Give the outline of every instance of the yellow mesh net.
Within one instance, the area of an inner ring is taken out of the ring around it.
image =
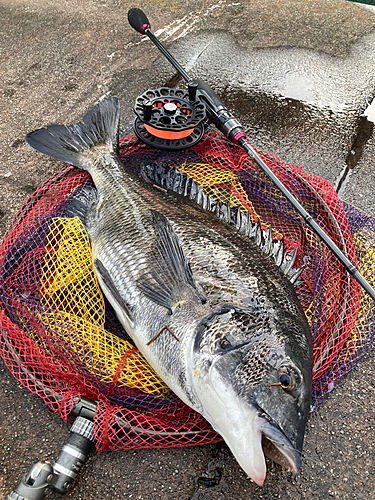
[[[128,342],[105,330],[105,303],[97,281],[93,265],[90,246],[86,233],[79,219],[75,218],[55,218],[52,222],[45,247],[45,252],[41,289],[41,301],[45,308],[45,313],[37,315],[44,334],[33,338],[52,353],[51,344],[67,347],[65,355],[74,366],[85,364],[87,370],[96,376],[101,382],[112,383],[139,389],[149,394],[157,394],[171,391],[155,373],[139,352]]]

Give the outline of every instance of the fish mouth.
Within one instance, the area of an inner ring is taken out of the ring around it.
[[[248,404],[246,410],[244,407],[240,412],[240,418],[233,415],[226,416],[227,420],[224,425],[215,416],[211,423],[213,426],[222,436],[239,464],[247,475],[259,486],[263,486],[266,477],[267,469],[265,458],[266,456],[291,472],[295,473],[299,472],[301,465],[301,451],[296,449],[288,438],[275,423],[256,406]]]
[[[262,430],[262,448],[265,455],[272,460],[293,473],[298,473],[301,466],[301,451],[292,446],[291,442],[279,428],[277,425],[265,419],[265,423]]]
[[[202,385],[198,388],[200,399],[204,407],[203,415],[211,424],[216,431],[221,435],[244,472],[258,485],[262,487],[265,480],[267,471],[265,456],[284,467],[289,471],[297,473],[301,466],[301,455],[302,449],[297,449],[275,421],[252,399],[241,397],[231,383],[227,381],[215,367],[216,363],[212,364],[207,377],[202,380]]]

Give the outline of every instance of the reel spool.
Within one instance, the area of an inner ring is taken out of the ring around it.
[[[197,96],[197,84],[192,82],[188,86],[188,91],[181,89],[160,88],[153,90],[148,90],[136,99],[134,111],[137,116],[134,125],[135,134],[141,141],[154,148],[168,150],[179,150],[191,147],[198,143],[204,134],[204,123],[206,119],[206,106]]]

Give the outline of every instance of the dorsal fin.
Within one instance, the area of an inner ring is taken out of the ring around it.
[[[238,232],[249,238],[268,256],[272,258],[283,273],[295,286],[299,284],[297,280],[304,268],[296,269],[293,268],[298,250],[297,246],[291,253],[285,253],[283,240],[273,240],[272,235],[272,226],[265,230],[262,230],[259,220],[255,223],[251,220],[249,212],[242,211],[239,206],[234,207],[230,207],[229,203],[221,202],[208,196],[201,187],[184,173],[179,170],[154,164],[143,165],[141,173],[145,179],[184,196],[198,204],[202,209],[213,213],[221,220],[237,228]]]

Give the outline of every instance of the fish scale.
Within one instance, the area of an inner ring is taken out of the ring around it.
[[[92,222],[88,221],[88,233],[92,242],[107,242],[108,248],[97,250],[97,245],[93,243],[93,258],[108,254],[114,275],[117,262],[127,266],[121,269],[121,277],[128,273],[134,284],[141,265],[137,258],[142,248],[142,267],[152,265],[147,259],[147,247],[150,254],[152,247],[152,227],[150,209],[159,210],[168,217],[195,275],[203,286],[209,296],[216,297],[216,301],[229,299],[240,305],[247,305],[246,298],[251,302],[256,297],[271,297],[277,302],[295,314],[297,310],[295,303],[285,292],[290,288],[286,280],[280,280],[279,272],[266,256],[250,241],[242,242],[235,232],[228,227],[224,232],[221,225],[214,220],[202,214],[192,206],[188,207],[188,215],[183,210],[183,201],[179,203],[176,199],[148,186],[148,192],[141,188],[132,177],[120,173],[121,184],[129,187],[116,190],[116,182],[107,167],[102,169],[95,166],[90,172],[98,189],[100,204],[103,216],[101,221],[96,214],[92,216]],[[113,257],[113,249],[121,240],[121,256]],[[251,257],[238,250],[238,246],[251,248]],[[105,199],[105,192],[113,193],[110,199]],[[237,243],[237,247],[229,241],[229,237]],[[215,289],[222,291],[220,297]],[[207,229],[207,224],[216,229]],[[121,220],[117,217],[121,212]],[[225,238],[219,233],[225,233]],[[216,249],[214,253],[209,249]],[[133,200],[130,205],[129,199]]]
[[[297,310],[295,304],[285,292],[285,288],[291,288],[286,280],[277,281],[279,272],[266,256],[249,240],[242,245],[251,247],[251,257],[239,251],[234,242],[241,246],[240,237],[229,227],[224,231],[218,222],[202,214],[192,206],[188,207],[189,213],[184,213],[183,204],[173,197],[150,187],[147,192],[131,177],[120,171],[115,177],[109,167],[114,159],[109,157],[103,165],[103,157],[95,163],[90,173],[98,190],[98,210],[93,210],[86,218],[87,229],[92,246],[94,263],[98,258],[109,271],[116,289],[121,291],[121,295],[126,300],[136,324],[140,325],[141,333],[133,333],[135,341],[139,344],[143,332],[147,332],[143,340],[144,345],[165,324],[169,324],[169,316],[164,309],[141,297],[134,283],[143,269],[152,266],[153,233],[150,209],[159,210],[171,221],[171,225],[177,235],[189,263],[197,280],[203,287],[210,300],[209,307],[224,302],[231,302],[239,306],[249,305],[257,298],[262,302],[266,301],[268,296],[295,314]],[[147,358],[163,360],[163,366],[171,366],[168,357],[178,359],[180,346],[171,339],[169,349],[165,350],[165,336],[159,341],[148,347]],[[187,332],[181,332],[179,340],[183,343],[183,333],[189,336],[194,330]],[[226,239],[219,233],[226,232]],[[176,391],[173,382],[168,383]],[[159,343],[164,347],[159,350]],[[163,372],[164,379],[168,376]],[[111,197],[106,196],[110,191]]]
[[[94,164],[90,172],[98,191],[97,204],[92,205],[85,219],[87,231],[91,242],[94,265],[99,260],[110,274],[113,287],[119,292],[120,297],[131,314],[132,321],[125,321],[125,327],[141,350],[147,349],[145,355],[151,364],[155,364],[154,358],[158,360],[161,366],[156,370],[174,391],[178,391],[175,382],[175,374],[185,372],[187,367],[181,366],[180,360],[185,360],[179,352],[185,346],[184,335],[190,333],[180,329],[178,333],[179,342],[165,334],[146,348],[145,345],[161,327],[168,324],[170,320],[168,312],[165,308],[142,296],[136,284],[137,280],[144,270],[153,265],[153,254],[155,237],[150,209],[159,210],[165,213],[171,212],[170,207],[162,201],[163,193],[157,192],[153,193],[147,192],[136,183],[134,178],[115,168],[107,168],[112,166],[113,157],[107,155],[99,158]],[[106,288],[105,280],[99,270],[98,277],[102,288]],[[120,305],[110,295],[109,299],[117,312]],[[190,396],[189,405],[193,404],[194,398]]]
[[[137,178],[121,164],[117,156],[118,144],[119,105],[117,98],[113,97],[94,106],[76,126],[52,126],[29,133],[26,141],[37,150],[88,171],[92,177],[97,193],[73,199],[65,211],[71,216],[79,216],[89,236],[94,264],[99,283],[122,324],[152,367],[173,391],[189,406],[202,414],[222,436],[244,470],[257,484],[262,485],[266,474],[265,454],[295,473],[299,470],[305,427],[311,401],[312,351],[310,331],[292,285],[276,265],[275,259],[287,275],[292,269],[296,252],[285,257],[281,244],[272,240],[272,230],[262,232],[259,223],[251,224],[249,219],[227,205],[212,201],[197,184],[178,172],[147,169],[148,177],[158,178],[165,188],[177,192],[172,194]]]

